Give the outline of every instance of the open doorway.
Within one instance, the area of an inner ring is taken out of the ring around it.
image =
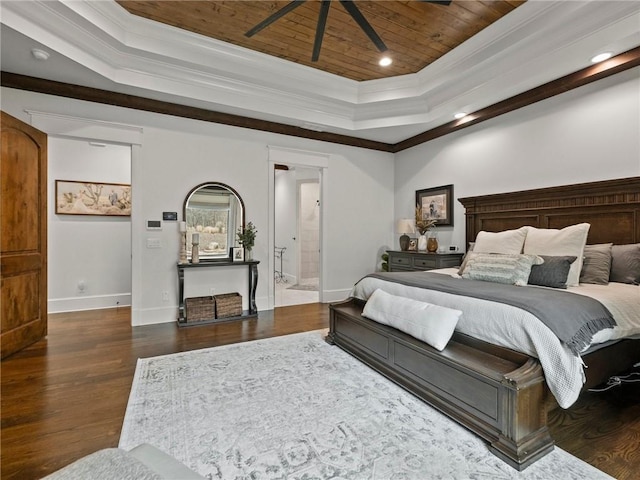
[[[49,135],[48,192],[49,199],[48,216],[48,312],[53,313],[110,308],[131,305],[132,263],[132,224],[130,215],[114,215],[112,211],[104,213],[106,208],[117,208],[125,202],[113,201],[114,186],[131,186],[132,146],[113,143]],[[68,193],[63,190],[58,191],[57,180],[65,180],[64,184],[74,187]],[[83,214],[66,214],[71,203]]]
[[[275,197],[274,262],[274,307],[308,303],[315,303],[319,301],[320,255],[320,172],[318,168],[297,166],[279,166],[275,171],[274,193]]]

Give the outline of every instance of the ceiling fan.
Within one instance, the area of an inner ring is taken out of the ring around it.
[[[387,47],[380,37],[366,19],[353,0],[338,0],[339,2],[351,16],[380,52],[386,51]],[[316,30],[312,55],[311,60],[314,62],[318,60],[330,5],[332,0],[322,0]],[[294,0],[289,3],[246,32],[244,36],[251,37],[307,1],[308,0]],[[452,0],[420,0],[420,1],[448,6]]]

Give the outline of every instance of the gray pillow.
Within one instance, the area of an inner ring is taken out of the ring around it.
[[[612,246],[612,262],[610,278],[611,282],[627,283],[636,285],[640,284],[640,243],[637,244],[617,245]]]
[[[605,285],[609,283],[612,259],[612,243],[606,243],[608,244],[586,245],[584,251],[583,265],[580,276],[580,283],[597,284]]]
[[[544,264],[532,266],[528,281],[528,285],[534,285],[565,289],[567,288],[567,279],[571,266],[577,258],[576,256],[549,256],[539,255],[544,260]]]

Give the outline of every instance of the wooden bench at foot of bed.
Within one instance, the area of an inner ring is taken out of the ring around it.
[[[522,470],[552,450],[554,443],[548,431],[546,403],[550,394],[546,386],[540,364],[529,356],[480,341],[456,332],[446,348],[441,352],[418,340],[393,328],[375,322],[361,316],[364,303],[353,299],[330,306],[330,330],[326,341],[338,346],[488,441],[492,452],[514,468]]]

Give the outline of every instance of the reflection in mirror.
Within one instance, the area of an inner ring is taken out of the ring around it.
[[[225,260],[229,258],[230,250],[235,244],[235,233],[239,227],[244,226],[244,206],[242,200],[235,190],[225,184],[214,182],[209,182],[198,186],[190,191],[185,200],[183,216],[187,226],[186,242],[188,259],[191,259],[192,241],[192,234],[199,233],[199,255],[201,261],[212,260]]]

